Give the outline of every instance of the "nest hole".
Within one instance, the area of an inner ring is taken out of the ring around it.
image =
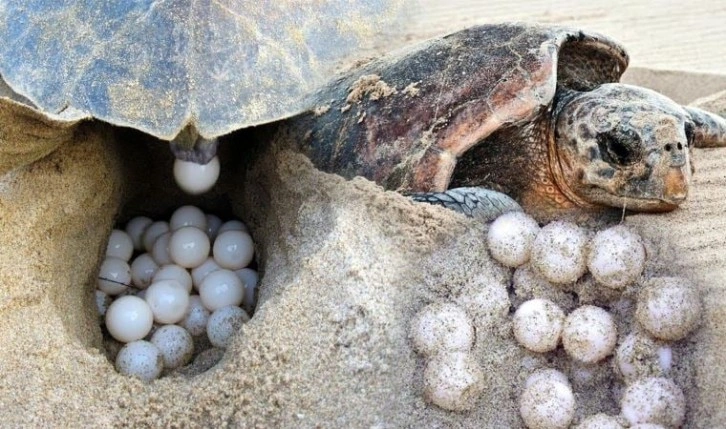
[[[194,205],[206,213],[217,215],[224,222],[231,220],[240,220],[246,225],[255,244],[255,256],[248,266],[259,274],[254,307],[245,310],[252,318],[261,302],[260,293],[265,271],[265,244],[258,220],[266,218],[265,205],[258,203],[263,196],[249,193],[254,191],[259,194],[261,187],[247,186],[245,172],[250,160],[259,151],[252,131],[240,131],[220,139],[219,154],[221,169],[219,180],[210,192],[197,196],[185,194],[175,183],[172,172],[174,158],[167,143],[133,130],[114,128],[115,151],[120,161],[120,184],[122,196],[113,221],[113,228],[123,229],[129,220],[137,216],[146,216],[155,221],[162,220],[168,221],[174,211],[183,205]],[[194,352],[190,362],[177,369],[165,369],[160,376],[173,375],[193,376],[204,372],[218,363],[224,357],[224,350],[213,346],[205,334],[193,336]],[[99,317],[97,327],[101,333],[104,352],[112,365],[124,344],[114,339],[106,329],[103,317]],[[148,340],[159,326],[155,322],[151,332],[143,339]],[[131,260],[144,252],[135,250]],[[129,294],[137,293],[137,289],[129,288]],[[102,251],[99,260],[99,266],[105,256]],[[199,293],[193,289],[191,294]]]

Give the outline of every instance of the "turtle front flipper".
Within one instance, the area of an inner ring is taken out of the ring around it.
[[[207,139],[201,136],[194,128],[190,126],[181,131],[170,143],[170,148],[176,159],[183,161],[197,163],[195,164],[206,165],[215,157],[217,152],[218,142],[216,138],[211,139]]]
[[[486,222],[492,221],[500,215],[507,212],[514,211],[522,211],[521,206],[514,200],[505,194],[492,190],[479,187],[462,187],[439,192],[416,193],[408,195],[415,201],[438,205],[451,209],[473,218]]]
[[[712,147],[726,147],[726,119],[715,114],[693,107],[684,107],[693,121],[695,125],[692,131],[693,146],[701,148]]]

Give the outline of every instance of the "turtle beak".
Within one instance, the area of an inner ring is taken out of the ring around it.
[[[665,177],[664,198],[665,201],[672,203],[678,204],[684,201],[687,195],[688,187],[688,178],[684,175],[682,167],[670,167]]]

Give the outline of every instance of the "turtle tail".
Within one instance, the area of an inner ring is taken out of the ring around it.
[[[507,212],[514,211],[522,211],[521,206],[514,200],[505,194],[492,190],[479,187],[462,187],[450,189],[443,192],[414,193],[408,195],[415,201],[438,205],[454,210],[468,216],[484,222],[492,221],[500,215]]]

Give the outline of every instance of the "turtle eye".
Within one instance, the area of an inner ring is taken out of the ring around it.
[[[639,137],[633,133],[621,133],[606,132],[598,134],[596,138],[603,160],[615,166],[626,166],[634,164],[638,162],[642,159],[641,145]]]
[[[692,147],[695,136],[694,124],[690,122],[686,122],[684,126],[684,129],[687,140],[686,146],[688,147]]]

